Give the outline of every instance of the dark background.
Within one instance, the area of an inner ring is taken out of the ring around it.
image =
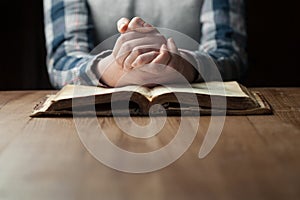
[[[247,5],[248,45],[249,63],[249,71],[248,76],[244,82],[246,86],[257,86],[261,87],[270,86],[300,86],[300,80],[298,72],[300,55],[298,55],[298,50],[300,43],[300,31],[296,29],[299,23],[296,15],[299,11],[296,1],[266,1],[256,1],[248,0]],[[43,33],[43,15],[42,0],[28,0],[26,1],[0,1],[0,21],[1,25],[0,38],[0,90],[41,89],[46,89],[51,88],[46,70],[45,59],[45,41]]]

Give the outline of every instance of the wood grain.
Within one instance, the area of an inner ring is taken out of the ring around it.
[[[300,89],[298,88],[283,88],[285,89],[279,88],[256,88],[252,90],[259,90],[270,103],[271,101],[274,112],[274,116],[284,122],[291,123],[300,128],[300,114],[299,116],[300,108]]]
[[[87,151],[77,135],[75,124],[72,118],[37,118],[31,119],[29,115],[35,104],[50,91],[0,92],[0,199],[10,200],[15,199],[67,199],[128,199],[132,200],[149,199],[179,199],[296,199],[300,199],[300,106],[300,90],[296,88],[256,88],[267,98],[274,110],[274,115],[262,116],[227,116],[221,136],[210,154],[202,160],[198,158],[199,149],[211,120],[209,116],[201,116],[199,123],[199,129],[195,140],[187,152],[175,162],[162,170],[145,174],[131,174],[119,172],[107,167],[99,162]],[[125,134],[117,125],[113,118],[98,118],[99,123],[110,140],[120,147],[135,152],[146,152],[158,149],[169,143],[176,134],[180,118],[176,117],[169,117],[163,130],[156,136],[147,140],[135,139]],[[141,125],[149,124],[149,118],[134,117],[134,121]],[[85,124],[89,126],[89,119]]]

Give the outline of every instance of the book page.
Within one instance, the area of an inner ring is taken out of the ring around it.
[[[149,88],[136,85],[127,86],[116,88],[107,88],[91,86],[76,85],[67,85],[60,90],[52,100],[53,101],[58,101],[64,99],[69,99],[74,98],[91,96],[109,94],[120,92],[135,92],[139,93],[143,95],[150,100],[156,97],[162,95],[162,94],[178,92],[183,93],[191,93],[207,95],[211,95],[233,97],[250,97],[244,93],[237,82],[233,81],[231,82],[217,82],[197,83],[191,84],[191,87],[187,87],[178,85],[170,85],[166,87],[160,86],[150,89]]]
[[[239,85],[236,81],[233,81],[229,82],[217,82],[197,83],[191,84],[191,87],[187,87],[178,85],[172,85],[165,87],[161,86],[154,88],[151,90],[151,94],[152,98],[168,93],[191,93],[207,95],[219,96],[234,97],[250,97],[245,93],[244,93]]]
[[[67,85],[61,89],[52,100],[53,101],[59,101],[59,100],[75,98],[81,97],[94,96],[99,95],[110,94],[120,92],[135,92],[139,93],[143,95],[147,98],[149,99],[151,98],[151,94],[149,89],[145,87],[143,87],[136,85],[122,87],[116,88],[109,88],[90,86],[76,85]]]

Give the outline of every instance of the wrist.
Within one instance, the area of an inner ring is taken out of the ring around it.
[[[97,68],[98,74],[99,72],[100,82],[110,87],[115,87],[115,86],[118,81],[118,76],[119,78],[122,74],[122,71],[120,67],[117,63],[113,55],[111,54],[99,61]]]
[[[104,58],[103,58],[98,62],[97,67],[97,71],[99,75],[99,78],[102,74],[103,76],[103,74],[111,63],[113,59],[112,60],[113,56],[111,53],[110,55],[109,55]]]
[[[104,58],[103,58],[98,62],[97,67],[97,74],[99,79],[99,83],[100,81],[101,83],[109,86],[109,85],[106,80],[107,73],[105,72],[107,71],[112,59],[112,54],[109,55]]]

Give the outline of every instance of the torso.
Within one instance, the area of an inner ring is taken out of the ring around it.
[[[137,16],[141,17],[147,22],[157,27],[167,28],[184,33],[195,40],[199,41],[201,36],[201,32],[200,17],[203,0],[180,0],[182,1],[174,0],[87,0],[90,7],[92,18],[94,22],[96,41],[97,43],[101,42],[117,33],[116,22],[122,17],[133,18],[131,17]]]

